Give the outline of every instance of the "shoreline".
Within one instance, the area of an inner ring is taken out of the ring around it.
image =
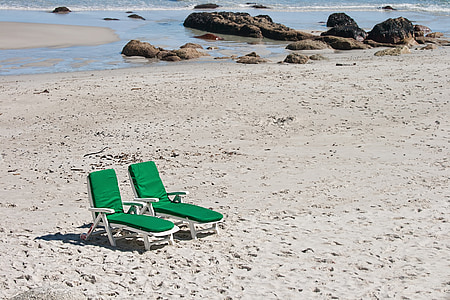
[[[2,239],[0,243],[2,288],[0,298],[9,298],[26,291],[44,289],[82,295],[87,298],[166,298],[263,299],[324,298],[357,299],[385,298],[442,299],[448,296],[450,223],[448,212],[449,99],[450,49],[446,47],[393,57],[375,57],[372,51],[361,50],[334,53],[329,60],[302,65],[274,64],[245,65],[234,63],[186,63],[124,69],[42,74],[0,76],[2,86],[0,132],[4,141],[0,149],[0,206]],[[86,190],[86,176],[91,171],[109,168],[116,169],[123,201],[133,197],[126,171],[128,164],[154,159],[167,190],[189,190],[185,201],[214,209],[226,215],[219,234],[203,235],[197,240],[188,239],[188,228],[175,235],[175,245],[144,251],[143,241],[121,240],[114,249],[105,235],[86,242],[79,240],[79,234],[87,231],[91,221]],[[109,147],[101,154],[85,155]]]
[[[54,48],[70,46],[67,42],[60,43],[48,35],[44,39],[49,39],[51,48],[31,48],[11,50],[1,50],[0,71],[1,76],[7,76],[30,73],[45,74],[55,72],[62,73],[67,72],[106,69],[117,69],[133,67],[137,65],[144,66],[149,63],[146,59],[137,60],[125,58],[119,54],[126,43],[133,39],[138,39],[149,42],[157,47],[168,49],[175,49],[188,42],[199,43],[206,49],[210,47],[215,50],[207,50],[213,57],[230,56],[241,56],[254,51],[266,59],[276,58],[287,55],[288,51],[283,48],[287,45],[280,42],[266,40],[262,41],[232,36],[227,36],[225,41],[219,42],[203,41],[193,38],[201,32],[185,28],[180,24],[192,10],[181,10],[179,11],[139,11],[147,20],[130,20],[123,11],[87,11],[73,12],[67,15],[56,15],[48,12],[30,11],[0,11],[0,15],[4,21],[19,20],[25,20],[36,23],[44,22],[54,24],[75,25],[87,25],[92,26],[85,31],[99,27],[103,30],[112,29],[114,33],[108,31],[106,40],[101,42],[102,36],[98,39],[83,40],[89,38],[90,34],[78,35],[78,44],[99,44],[95,46],[77,46],[65,48]],[[296,13],[284,13],[268,11],[274,21],[302,31],[311,31],[316,32],[326,30],[323,23],[328,16],[328,12]],[[355,19],[362,28],[369,29],[379,21],[383,21],[388,18],[402,16],[403,12],[377,12],[356,11],[347,13]],[[439,18],[435,19],[432,15],[424,15],[407,12],[417,23],[430,22],[439,28],[443,26]],[[35,46],[49,46],[48,42],[43,39],[38,39]],[[27,39],[23,38],[16,41],[24,47],[29,47]],[[119,19],[119,21],[104,21],[103,17],[110,17]],[[247,10],[251,15],[257,14],[257,10]],[[65,34],[62,39],[66,39],[70,36]],[[7,39],[1,46],[8,45]],[[432,26],[432,31],[438,31]],[[203,59],[198,62],[203,63]]]

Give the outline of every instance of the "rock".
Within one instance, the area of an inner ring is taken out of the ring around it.
[[[349,26],[354,26],[358,27],[357,23],[351,17],[344,13],[332,13],[328,18],[327,23],[327,27],[344,26],[351,25]]]
[[[180,48],[180,49],[185,48],[203,49],[204,48],[200,45],[195,43],[187,43],[183,45]]]
[[[59,7],[55,8],[52,12],[52,13],[65,14],[71,12],[71,10],[69,8],[65,7]]]
[[[356,25],[338,25],[325,32],[324,32],[320,35],[325,36],[329,35],[348,38],[352,38],[356,40],[361,42],[365,40],[367,36],[367,33]]]
[[[287,63],[302,64],[306,64],[309,59],[309,57],[308,56],[296,53],[291,53],[285,58],[283,62]]]
[[[395,9],[391,6],[387,5],[388,6],[384,6],[380,9],[387,10],[397,10]]]
[[[422,25],[414,25],[414,36],[424,36],[432,32],[430,28],[426,26]]]
[[[424,47],[420,48],[420,50],[433,50],[438,49],[438,46],[434,44],[429,44]]]
[[[326,43],[331,47],[334,49],[341,50],[363,49],[367,49],[371,48],[371,46],[361,42],[354,40],[356,39],[331,36],[320,36],[315,38],[315,40],[322,41]]]
[[[378,51],[373,55],[378,56],[384,56],[388,55],[393,56],[398,56],[402,54],[409,54],[411,53],[410,49],[406,46],[401,46],[393,48]]]
[[[107,18],[103,18],[103,20],[108,21],[116,21],[120,20],[116,18],[111,18],[105,17]]]
[[[224,40],[223,38],[211,33],[206,33],[208,34],[204,34],[199,36],[193,36],[196,38],[208,40]]]
[[[221,6],[218,6],[220,5],[209,3],[205,4],[202,4],[194,6],[194,9],[215,9]]]
[[[426,37],[435,38],[440,38],[444,36],[444,34],[440,32],[434,32],[427,34]]]
[[[269,9],[271,8],[264,5],[256,4],[255,4],[251,6],[252,8],[259,9]]]
[[[286,49],[291,50],[320,50],[330,48],[330,46],[326,43],[325,42],[311,39],[306,39],[308,40],[304,40],[291,43],[286,46]]]
[[[256,64],[263,63],[267,62],[267,60],[262,58],[254,52],[253,52],[238,58],[237,63],[250,64]]]
[[[388,43],[381,43],[371,40],[366,39],[364,42],[366,44],[372,47],[396,47],[399,45]]]
[[[166,50],[164,50],[159,52],[158,57],[160,60],[173,62],[177,62],[182,60],[177,54],[172,51]]]
[[[172,51],[183,60],[193,59],[198,58],[202,56],[209,55],[204,53],[203,53],[193,48],[183,48],[181,49]]]
[[[318,61],[321,60],[327,60],[329,59],[320,54],[314,54],[310,56],[309,55],[309,59]]]
[[[127,17],[134,19],[139,19],[144,20],[146,19],[141,16],[136,14],[132,14]]]
[[[414,28],[412,24],[408,19],[401,17],[394,19],[389,19],[383,22],[376,25],[368,34],[367,39],[373,40],[377,42],[384,43],[400,44],[405,42],[407,40],[414,38]]]
[[[166,50],[161,48],[157,48],[150,44],[146,42],[142,42],[138,40],[132,40],[126,44],[122,50],[122,54],[128,56],[140,56],[148,58],[155,58],[166,61],[177,61],[198,58],[202,56],[207,56],[208,54],[196,50],[197,47],[203,48],[199,45],[193,44],[187,44],[183,46],[186,46],[177,50]]]
[[[124,47],[122,51],[122,54],[128,56],[142,56],[148,58],[154,58],[158,56],[158,54],[161,50],[146,42],[142,42],[138,40],[131,40],[131,41],[127,43]]]
[[[261,15],[253,17],[246,13],[222,12],[203,12],[199,13],[191,13],[185,20],[183,26],[210,32],[257,38],[268,38],[276,40],[293,41],[301,40],[314,37],[313,35],[295,30],[281,24],[274,23],[270,17],[265,15]]]

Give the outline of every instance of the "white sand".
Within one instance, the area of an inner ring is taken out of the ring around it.
[[[50,47],[61,48],[75,46],[88,46],[105,44],[120,40],[111,28],[84,26],[62,25],[32,23],[10,22],[0,22],[0,50],[11,49],[38,48],[43,47]]]
[[[168,66],[98,72],[0,77],[1,94],[0,129],[1,136],[0,243],[0,298],[7,298],[32,288],[55,286],[83,294],[92,299],[122,298],[127,299],[199,299],[448,299],[450,290],[449,157],[449,134],[450,56],[447,48],[430,51],[412,50],[413,54],[396,57],[375,57],[372,50],[342,52],[328,56],[331,60],[299,65],[244,65],[222,62],[210,64],[172,64]],[[155,159],[168,190],[189,190],[191,194],[187,200],[222,212],[227,217],[220,234],[189,241],[186,227],[176,238],[176,245],[145,252],[142,242],[119,242],[117,248],[110,247],[106,236],[83,243],[79,238],[91,221],[85,183],[87,172],[107,168],[116,168],[124,200],[132,196],[126,173],[128,163]],[[84,157],[107,146],[103,153]]]

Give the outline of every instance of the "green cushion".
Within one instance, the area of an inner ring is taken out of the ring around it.
[[[112,169],[108,169],[104,170],[89,173],[89,181],[93,203],[94,207],[99,208],[111,208],[118,212],[123,212],[123,208],[119,188],[115,171]]]
[[[156,164],[152,161],[129,165],[128,169],[132,180],[137,193],[137,196],[141,198],[157,198],[161,201],[170,201],[165,188],[159,175]]]
[[[162,213],[189,219],[195,221],[203,223],[213,222],[220,221],[223,217],[223,215],[219,213],[209,209],[202,207],[186,203],[161,202],[153,203],[153,207],[156,213]]]
[[[174,203],[170,201],[165,188],[159,175],[156,165],[153,161],[149,161],[130,165],[128,169],[138,197],[143,198],[158,198],[160,202],[152,203],[155,212],[163,213],[189,219],[203,223],[219,221],[223,218],[223,215],[217,212],[195,205],[184,203]]]
[[[111,224],[112,223],[126,225],[130,227],[148,232],[161,232],[166,231],[171,229],[175,226],[172,222],[162,219],[150,216],[144,215],[138,215],[122,213],[114,213],[116,214],[107,215],[107,218]]]

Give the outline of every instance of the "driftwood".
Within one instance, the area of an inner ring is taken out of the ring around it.
[[[88,153],[84,155],[83,156],[83,157],[87,157],[88,156],[97,154],[101,153],[107,149],[109,147],[105,147],[101,150],[96,152]]]

